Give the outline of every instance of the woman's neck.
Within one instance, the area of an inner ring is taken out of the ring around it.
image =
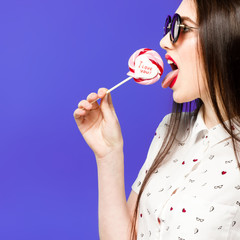
[[[203,119],[205,123],[205,124],[207,127],[209,129],[219,124],[220,122],[217,117],[217,115],[216,115],[213,107],[209,102],[205,102],[203,105]],[[224,121],[228,120],[227,119],[224,114],[223,117]],[[220,108],[221,113],[223,113],[222,108]]]

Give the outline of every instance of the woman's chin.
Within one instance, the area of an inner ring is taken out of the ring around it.
[[[179,94],[175,91],[173,91],[173,99],[175,102],[180,104],[185,102],[184,99],[184,97],[183,96],[179,96]]]
[[[189,102],[195,99],[196,98],[191,98],[191,97],[186,94],[188,93],[182,94],[181,94],[177,91],[173,91],[173,99],[175,102],[180,104],[183,103]]]

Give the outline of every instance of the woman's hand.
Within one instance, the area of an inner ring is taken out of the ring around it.
[[[110,93],[106,95],[107,89],[103,88],[99,88],[98,93],[92,93],[88,95],[87,100],[83,100],[79,102],[78,107],[74,112],[74,117],[78,127],[82,135],[87,143],[93,151],[97,159],[101,159],[105,157],[109,154],[115,151],[123,150],[123,141],[120,126],[112,102]],[[100,105],[96,102],[92,104],[91,102],[93,102],[99,98],[101,98],[101,103]]]

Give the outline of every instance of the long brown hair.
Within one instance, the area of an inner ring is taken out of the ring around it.
[[[240,140],[233,132],[231,125],[234,117],[235,124],[240,125],[240,79],[239,75],[240,57],[240,0],[193,0],[196,7],[199,29],[199,43],[200,49],[198,53],[203,62],[207,85],[211,101],[216,115],[219,121],[231,137],[239,169],[240,165],[236,148],[236,141],[240,142]],[[140,198],[149,179],[159,166],[175,143],[175,138],[178,132],[180,122],[185,121],[189,122],[192,117],[196,118],[200,108],[204,104],[200,98],[188,103],[177,103],[173,101],[172,114],[170,120],[169,127],[162,145],[151,167],[148,171],[143,182],[140,190],[138,196],[132,221],[131,236],[131,240],[137,239],[136,228],[136,223]],[[222,107],[231,126],[227,126],[224,122],[224,118],[220,111]],[[221,108],[219,105],[221,102]]]

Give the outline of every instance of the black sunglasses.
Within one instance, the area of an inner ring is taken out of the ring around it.
[[[175,13],[173,17],[172,20],[170,15],[168,15],[165,22],[164,31],[164,37],[170,30],[170,40],[174,43],[176,43],[179,37],[180,33],[180,29],[183,28],[185,31],[191,29],[199,29],[195,27],[190,27],[184,24],[182,24],[182,20],[180,15]]]

